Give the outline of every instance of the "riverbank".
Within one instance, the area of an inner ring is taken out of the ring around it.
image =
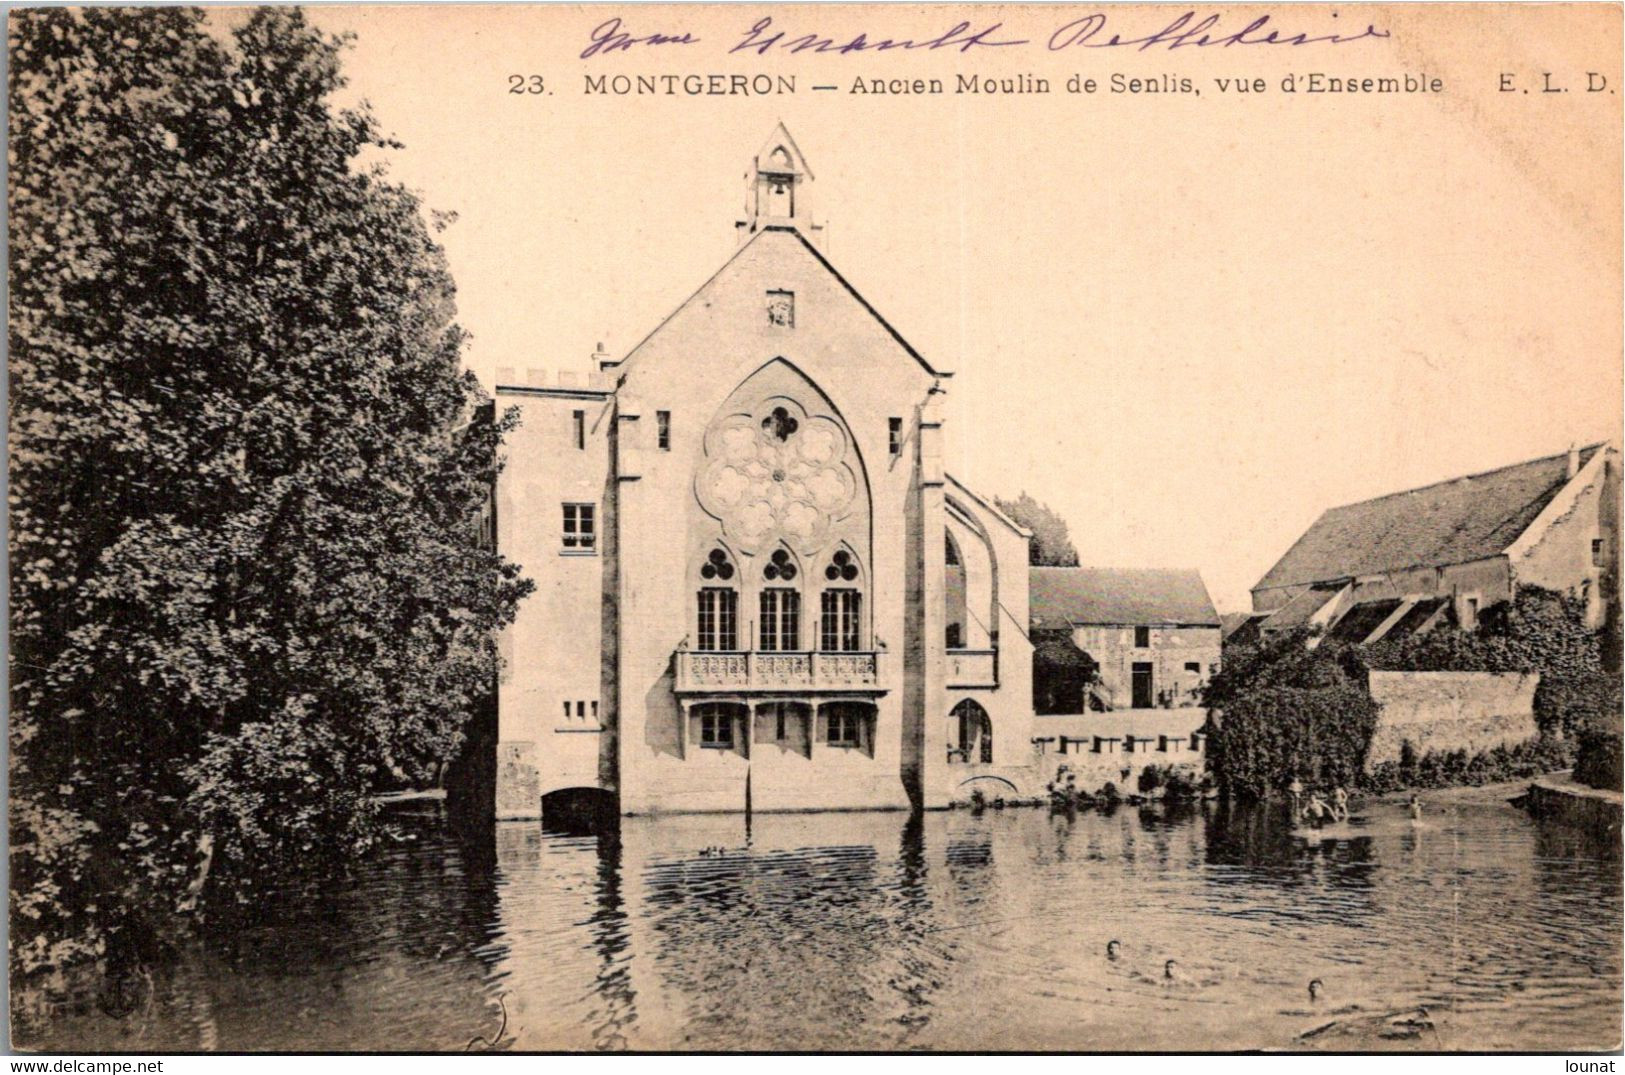
[[[1619,791],[1592,788],[1574,780],[1570,771],[1541,775],[1528,785],[1526,804],[1531,814],[1538,817],[1550,818],[1608,839],[1617,846],[1621,837],[1622,818],[1625,814],[1625,798]]]
[[[1405,805],[1414,793],[1428,806],[1468,806],[1505,804],[1527,792],[1533,780],[1541,780],[1567,775],[1568,769],[1512,780],[1480,785],[1466,785],[1443,788],[1413,788],[1364,797],[1365,804]]]

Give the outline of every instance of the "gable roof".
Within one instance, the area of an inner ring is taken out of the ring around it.
[[[953,376],[952,371],[936,369],[881,315],[796,227],[784,225],[770,225],[763,228],[737,248],[733,254],[698,288],[664,318],[617,363],[623,378],[644,347],[727,271],[746,251],[769,234],[787,234],[797,239],[813,257],[866,312],[871,315],[892,339],[931,376],[947,379]]]
[[[1030,623],[1034,629],[1058,629],[1081,624],[1148,625],[1176,624],[1218,627],[1222,624],[1199,572],[1193,569],[1126,569],[1070,567],[1030,567],[1029,572]]]
[[[1500,555],[1521,535],[1568,482],[1567,452],[1326,510],[1256,585],[1253,590],[1336,580],[1416,567],[1464,563]],[[1604,445],[1594,444],[1579,451],[1579,464],[1582,469]]]
[[[803,174],[809,179],[815,179],[803,153],[781,119],[776,125],[769,138],[756,155],[755,165],[758,173],[777,174],[787,171],[792,174]],[[785,148],[788,161],[782,166],[774,162],[773,155],[781,148]]]

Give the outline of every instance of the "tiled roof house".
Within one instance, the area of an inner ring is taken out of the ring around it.
[[[1519,585],[1532,585],[1582,596],[1593,624],[1599,627],[1617,601],[1620,502],[1617,447],[1603,443],[1327,510],[1291,547],[1251,591],[1257,628],[1266,633],[1307,626],[1353,642],[1369,642],[1427,629],[1447,621],[1474,627],[1479,610],[1510,598]]]
[[[1221,621],[1199,572],[1192,569],[1125,569],[1073,567],[1033,567],[1029,569],[1029,617],[1035,643],[1034,694],[1039,713],[1076,713],[1086,708],[1113,710],[1190,707],[1219,662]],[[1064,679],[1061,655],[1078,654],[1072,663],[1093,665],[1098,677],[1084,698],[1072,696],[1071,687],[1056,685]]]

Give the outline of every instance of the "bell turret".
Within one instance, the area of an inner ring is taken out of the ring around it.
[[[747,175],[747,218],[737,224],[742,242],[765,228],[793,228],[812,239],[821,228],[813,223],[808,211],[806,183],[814,177],[795,141],[781,121],[754,159],[751,171]]]

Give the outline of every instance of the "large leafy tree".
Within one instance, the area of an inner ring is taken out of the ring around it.
[[[1035,566],[1079,566],[1078,554],[1071,541],[1067,524],[1058,512],[1024,492],[1012,500],[994,499],[999,509],[1019,524],[1033,532],[1029,544],[1029,563]]]
[[[229,35],[215,33],[199,10],[82,8],[12,12],[10,27],[11,809],[14,973],[101,953],[113,969],[137,957],[175,911],[365,846],[373,834],[372,794],[380,787],[430,779],[459,748],[464,720],[491,688],[499,662],[493,639],[530,585],[474,536],[509,419],[494,416],[461,366],[451,278],[416,198],[360,159],[388,148],[367,111],[334,109],[343,42],[315,32],[296,9],[259,9]]]

